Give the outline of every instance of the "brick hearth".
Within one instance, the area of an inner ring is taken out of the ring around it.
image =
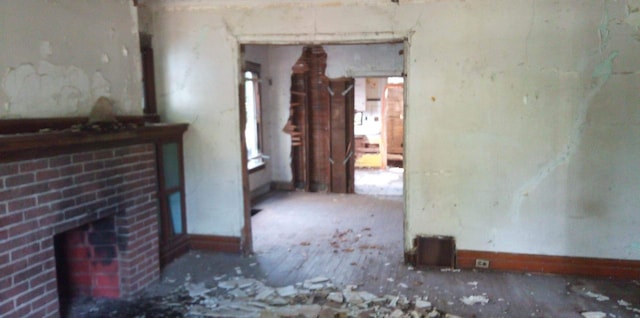
[[[77,246],[97,257],[87,261],[94,272],[104,265],[105,272],[94,277],[90,284],[103,287],[94,289],[93,295],[129,298],[159,277],[158,251],[158,224],[157,181],[155,147],[150,143],[145,144],[104,149],[0,164],[0,311],[3,317],[54,317],[59,315],[59,306],[54,243],[54,236],[60,234],[66,236],[81,235]],[[112,225],[113,237],[100,236],[96,229],[104,228]],[[106,240],[114,239],[116,244],[109,247],[101,245]],[[84,234],[73,234],[84,229]]]

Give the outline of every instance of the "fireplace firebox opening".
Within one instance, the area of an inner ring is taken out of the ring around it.
[[[91,297],[120,298],[120,282],[118,253],[119,251],[115,226],[115,218],[111,216],[61,233],[54,236],[54,243],[56,266],[57,283],[61,316],[65,316],[70,305],[75,301]]]

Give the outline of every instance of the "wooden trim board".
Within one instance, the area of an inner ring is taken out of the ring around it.
[[[190,243],[190,247],[193,249],[218,252],[235,253],[242,253],[241,243],[241,239],[238,237],[218,236],[214,235],[203,235],[189,234]]]
[[[465,250],[458,250],[456,256],[457,256],[456,267],[463,269],[474,269],[476,259],[484,259],[490,262],[489,269],[507,271],[544,273],[568,275],[590,276],[607,277],[621,279],[637,279],[640,275],[640,261],[634,260],[627,260],[596,258],[523,254]]]

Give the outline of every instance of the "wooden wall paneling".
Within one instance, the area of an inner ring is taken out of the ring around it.
[[[385,121],[386,125],[387,143],[387,154],[393,154],[402,155],[403,153],[403,85],[393,84],[391,85],[387,85],[386,103],[387,105]]]
[[[308,157],[310,144],[309,139],[308,119],[309,97],[307,92],[309,85],[309,50],[305,49],[292,68],[291,85],[290,110],[290,117],[284,129],[285,132],[291,134],[291,153],[292,187],[303,189],[309,192],[309,176]]]
[[[330,185],[330,192],[337,193],[347,193],[347,172],[345,159],[347,155],[347,136],[345,120],[345,98],[340,93],[346,89],[344,80],[340,79],[333,79],[329,82],[332,93],[330,107],[330,153],[331,162]]]
[[[354,184],[355,178],[355,163],[356,159],[355,152],[354,118],[355,112],[355,78],[349,78],[346,85],[348,90],[350,86],[351,88],[345,95],[346,108],[345,109],[346,127],[348,141],[347,142],[347,155],[350,157],[347,163],[347,193],[355,193],[355,188]]]
[[[330,174],[331,178],[330,191],[336,193],[353,193],[353,176],[354,159],[350,152],[354,150],[353,113],[354,104],[353,91],[354,80],[350,77],[330,80],[331,95],[330,114],[330,151],[332,160]]]
[[[308,48],[311,52],[310,63],[310,84],[309,88],[310,100],[310,117],[311,151],[309,158],[308,164],[311,170],[311,191],[324,191],[328,188],[329,180],[330,165],[329,158],[329,111],[330,95],[327,89],[328,85],[328,79],[325,75],[327,55],[321,46],[313,46]]]

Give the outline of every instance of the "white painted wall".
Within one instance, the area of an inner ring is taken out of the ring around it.
[[[246,2],[184,6],[169,4],[154,14],[158,64],[160,104],[166,119],[193,123],[186,137],[187,194],[190,232],[239,236],[242,223],[241,179],[237,100],[238,42],[268,43],[334,42],[408,38],[405,128],[406,222],[405,245],[417,234],[455,235],[459,249],[575,256],[640,259],[640,197],[637,190],[640,183],[640,124],[640,89],[640,42],[638,1],[586,0],[544,1],[505,0],[453,1],[402,1],[399,5],[384,1],[348,1],[342,5],[332,1],[312,0],[302,3],[267,1],[250,6]]]
[[[131,1],[115,1],[111,0],[87,1],[60,0],[55,1],[0,1],[0,74],[1,78],[0,99],[0,118],[83,116],[88,114],[95,101],[101,96],[107,96],[114,100],[118,113],[124,115],[141,114],[142,85],[138,35],[137,12]]]
[[[323,45],[328,57],[326,75],[331,78],[348,77],[377,77],[402,76],[404,57],[400,53],[404,48],[404,44],[400,41],[399,43],[377,44],[345,45]]]

